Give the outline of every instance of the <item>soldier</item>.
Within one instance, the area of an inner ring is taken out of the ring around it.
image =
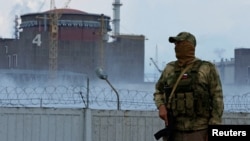
[[[166,66],[155,86],[154,99],[156,105],[159,111],[159,117],[164,121],[166,126],[171,124],[172,130],[171,138],[163,137],[163,140],[180,141],[206,141],[208,136],[208,125],[212,125],[221,124],[222,120],[222,116],[224,108],[222,87],[220,78],[215,66],[215,65],[207,61],[199,59],[195,56],[196,41],[195,36],[188,32],[182,32],[174,37],[169,37],[169,42],[175,44],[176,61],[169,62]],[[170,113],[173,119],[170,124],[169,117]]]

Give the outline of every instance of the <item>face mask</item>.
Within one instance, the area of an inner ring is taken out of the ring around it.
[[[176,44],[175,49],[176,57],[180,66],[183,66],[192,62],[195,58],[195,48],[192,43],[191,43],[188,41],[181,41],[177,43]]]

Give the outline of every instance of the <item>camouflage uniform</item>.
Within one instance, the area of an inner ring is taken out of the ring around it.
[[[222,119],[223,109],[224,109],[223,100],[222,88],[219,76],[217,71],[215,67],[212,63],[206,61],[201,64],[198,70],[197,77],[197,81],[199,81],[195,85],[194,91],[197,90],[203,91],[208,94],[203,96],[199,97],[197,105],[202,107],[192,107],[199,111],[198,116],[196,112],[191,115],[187,116],[187,114],[180,115],[175,117],[175,130],[185,131],[207,129],[209,124],[220,124]],[[154,100],[157,107],[158,107],[162,104],[168,104],[165,102],[164,87],[166,85],[173,86],[176,80],[176,78],[174,82],[173,78],[175,78],[175,62],[168,63],[155,86],[156,90],[154,94]],[[206,103],[211,105],[200,105]],[[173,113],[175,109],[172,109]],[[194,60],[198,61],[199,59]],[[208,99],[201,99],[206,98]]]
[[[215,65],[208,61],[201,60],[195,57],[195,53],[196,39],[191,33],[187,32],[181,32],[175,37],[170,37],[169,40],[170,43],[175,43],[175,51],[177,60],[168,63],[162,73],[160,77],[155,86],[154,99],[156,105],[159,110],[159,115],[164,121],[166,114],[163,109],[169,109],[172,111],[174,119],[174,123],[173,127],[176,132],[172,133],[174,134],[173,141],[182,141],[189,140],[202,141],[206,140],[207,132],[208,125],[221,124],[222,120],[222,116],[224,108],[222,87],[220,79],[219,74],[216,69]],[[165,93],[165,88],[168,87],[172,89],[176,82],[181,72],[184,68],[190,64],[192,65],[190,69],[183,75],[178,84],[170,100],[169,99],[169,92]],[[161,109],[164,104],[166,108]]]

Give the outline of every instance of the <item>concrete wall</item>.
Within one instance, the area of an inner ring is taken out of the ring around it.
[[[38,108],[0,108],[0,136],[2,141],[83,141],[84,133],[83,135],[84,123],[84,110],[74,109],[75,110],[69,109],[48,109],[42,108],[44,109]]]
[[[151,141],[155,140],[153,134],[163,128],[163,123],[158,117],[158,111],[132,111],[102,110],[84,109],[42,108],[0,108],[0,136],[2,141],[101,141]],[[250,124],[250,113],[225,113],[223,117],[223,124]]]

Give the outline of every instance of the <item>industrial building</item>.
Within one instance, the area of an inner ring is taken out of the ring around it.
[[[19,17],[16,18],[15,38],[0,38],[0,68],[1,74],[8,77],[21,84],[25,82],[36,81],[46,81],[54,79],[58,79],[72,83],[81,83],[87,78],[94,80],[98,79],[96,72],[96,68],[102,68],[106,73],[109,79],[114,82],[137,83],[144,83],[144,71],[145,35],[128,35],[120,34],[119,27],[120,16],[119,16],[121,3],[117,0],[113,3],[114,9],[114,17],[113,21],[109,16],[102,14],[95,14],[75,9],[64,8],[60,9],[51,9],[47,11],[36,13],[28,13],[20,16],[20,23],[18,22]],[[214,62],[220,73],[223,84],[232,85],[248,85],[250,82],[250,64],[249,59],[250,49],[246,48],[235,49],[235,57],[229,60],[223,59],[219,62]],[[113,30],[111,27],[111,21],[113,24]]]
[[[118,28],[119,24],[114,26],[115,30],[113,35],[109,35],[112,30],[110,24],[111,20],[109,16],[102,14],[93,14],[74,9],[65,8],[61,9],[56,9],[38,13],[30,13],[20,16],[21,23],[16,30],[16,38],[10,39],[0,39],[0,69],[2,69],[3,74],[7,74],[14,77],[21,82],[25,79],[30,79],[25,77],[40,78],[44,79],[53,77],[53,79],[63,75],[69,75],[62,78],[76,76],[73,80],[82,77],[87,77],[91,79],[98,79],[95,72],[96,68],[101,68],[106,71],[109,78],[113,81],[118,81],[136,83],[140,83],[144,81],[144,45],[145,37],[142,35],[120,35]]]
[[[215,62],[216,65],[220,73],[221,79],[224,84],[233,85],[241,85],[245,86],[250,84],[250,61],[249,63],[250,55],[250,48],[236,48],[234,51],[234,57],[236,58],[226,59],[221,59],[221,61],[219,62]]]

